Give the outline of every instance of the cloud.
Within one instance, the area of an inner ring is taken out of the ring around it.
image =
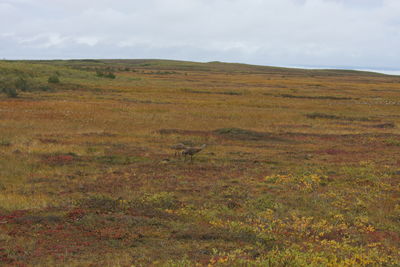
[[[219,60],[233,62],[242,62],[269,65],[290,65],[347,66],[396,68],[400,59],[399,47],[400,43],[400,1],[396,0],[189,0],[150,0],[142,1],[120,0],[0,0],[0,57],[14,58],[169,58],[204,61]]]

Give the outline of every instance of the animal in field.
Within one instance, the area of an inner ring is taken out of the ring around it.
[[[183,149],[182,156],[183,154],[185,158],[185,162],[186,160],[188,155],[191,159],[191,163],[193,160],[193,156],[203,150],[206,146],[206,144],[201,145],[203,146],[197,147],[187,147],[184,151]]]
[[[189,148],[187,146],[182,143],[179,143],[170,147],[171,149],[175,150],[174,156],[176,157],[182,155],[182,153],[185,149]]]

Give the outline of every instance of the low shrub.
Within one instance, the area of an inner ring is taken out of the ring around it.
[[[53,75],[51,75],[48,79],[48,83],[52,83],[56,84],[61,82],[60,81],[59,77],[55,74]]]
[[[80,200],[78,204],[79,207],[82,208],[92,210],[99,212],[113,212],[121,210],[121,207],[119,199],[114,199],[110,197],[106,196],[92,196],[88,198]]]
[[[117,76],[113,73],[111,72],[107,72],[99,71],[100,70],[96,71],[96,76],[98,77],[102,77],[111,79],[115,79],[116,77]]]
[[[299,95],[285,94],[281,94],[276,97],[294,98],[307,99],[313,99],[330,100],[351,100],[354,99],[349,97],[331,96],[309,96]]]
[[[273,210],[277,209],[279,206],[274,200],[272,196],[268,195],[263,195],[255,199],[251,199],[248,203],[248,206],[258,211],[262,211]]]
[[[273,134],[254,131],[245,129],[237,128],[224,128],[220,129],[214,130],[214,134],[221,136],[224,136],[225,138],[241,140],[251,140],[256,141],[260,140],[281,141],[288,141],[284,139],[273,135]]]
[[[352,121],[373,121],[373,120],[367,117],[357,117],[341,116],[330,114],[315,112],[314,113],[310,113],[305,115],[307,118],[314,119],[330,119],[335,120]]]
[[[1,77],[0,82],[0,92],[1,92],[7,95],[8,97],[13,98],[17,97],[18,95],[16,84],[15,80],[9,77]]]
[[[177,199],[175,195],[173,193],[165,192],[161,192],[159,193],[158,193],[146,195],[140,200],[141,204],[147,207],[149,207],[161,209],[175,209],[179,207],[180,203]]]
[[[16,98],[18,95],[18,93],[16,89],[14,88],[6,87],[8,88],[3,88],[3,93],[5,93],[8,97],[12,98]]]
[[[9,140],[1,139],[0,140],[0,146],[11,146],[12,144]]]
[[[21,77],[19,78],[15,81],[15,87],[20,90],[24,92],[29,91],[31,91],[31,87],[29,85],[27,80]]]
[[[387,145],[394,146],[399,146],[400,148],[400,140],[397,140],[393,138],[389,138],[391,139],[388,139],[384,141]]]
[[[395,128],[396,126],[394,122],[386,122],[388,123],[384,123],[373,125],[372,126],[373,128],[377,128],[386,129]]]

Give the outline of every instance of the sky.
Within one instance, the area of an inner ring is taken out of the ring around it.
[[[317,67],[333,67],[369,69],[400,70],[400,0],[0,0],[0,59],[68,59],[91,58],[152,58],[185,60],[205,62],[212,61],[237,62],[263,65]]]

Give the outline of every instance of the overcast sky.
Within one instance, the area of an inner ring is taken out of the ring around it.
[[[400,0],[0,0],[0,58],[13,59],[130,58],[156,58],[201,61],[221,61],[283,66],[321,66],[383,69],[400,69]]]

